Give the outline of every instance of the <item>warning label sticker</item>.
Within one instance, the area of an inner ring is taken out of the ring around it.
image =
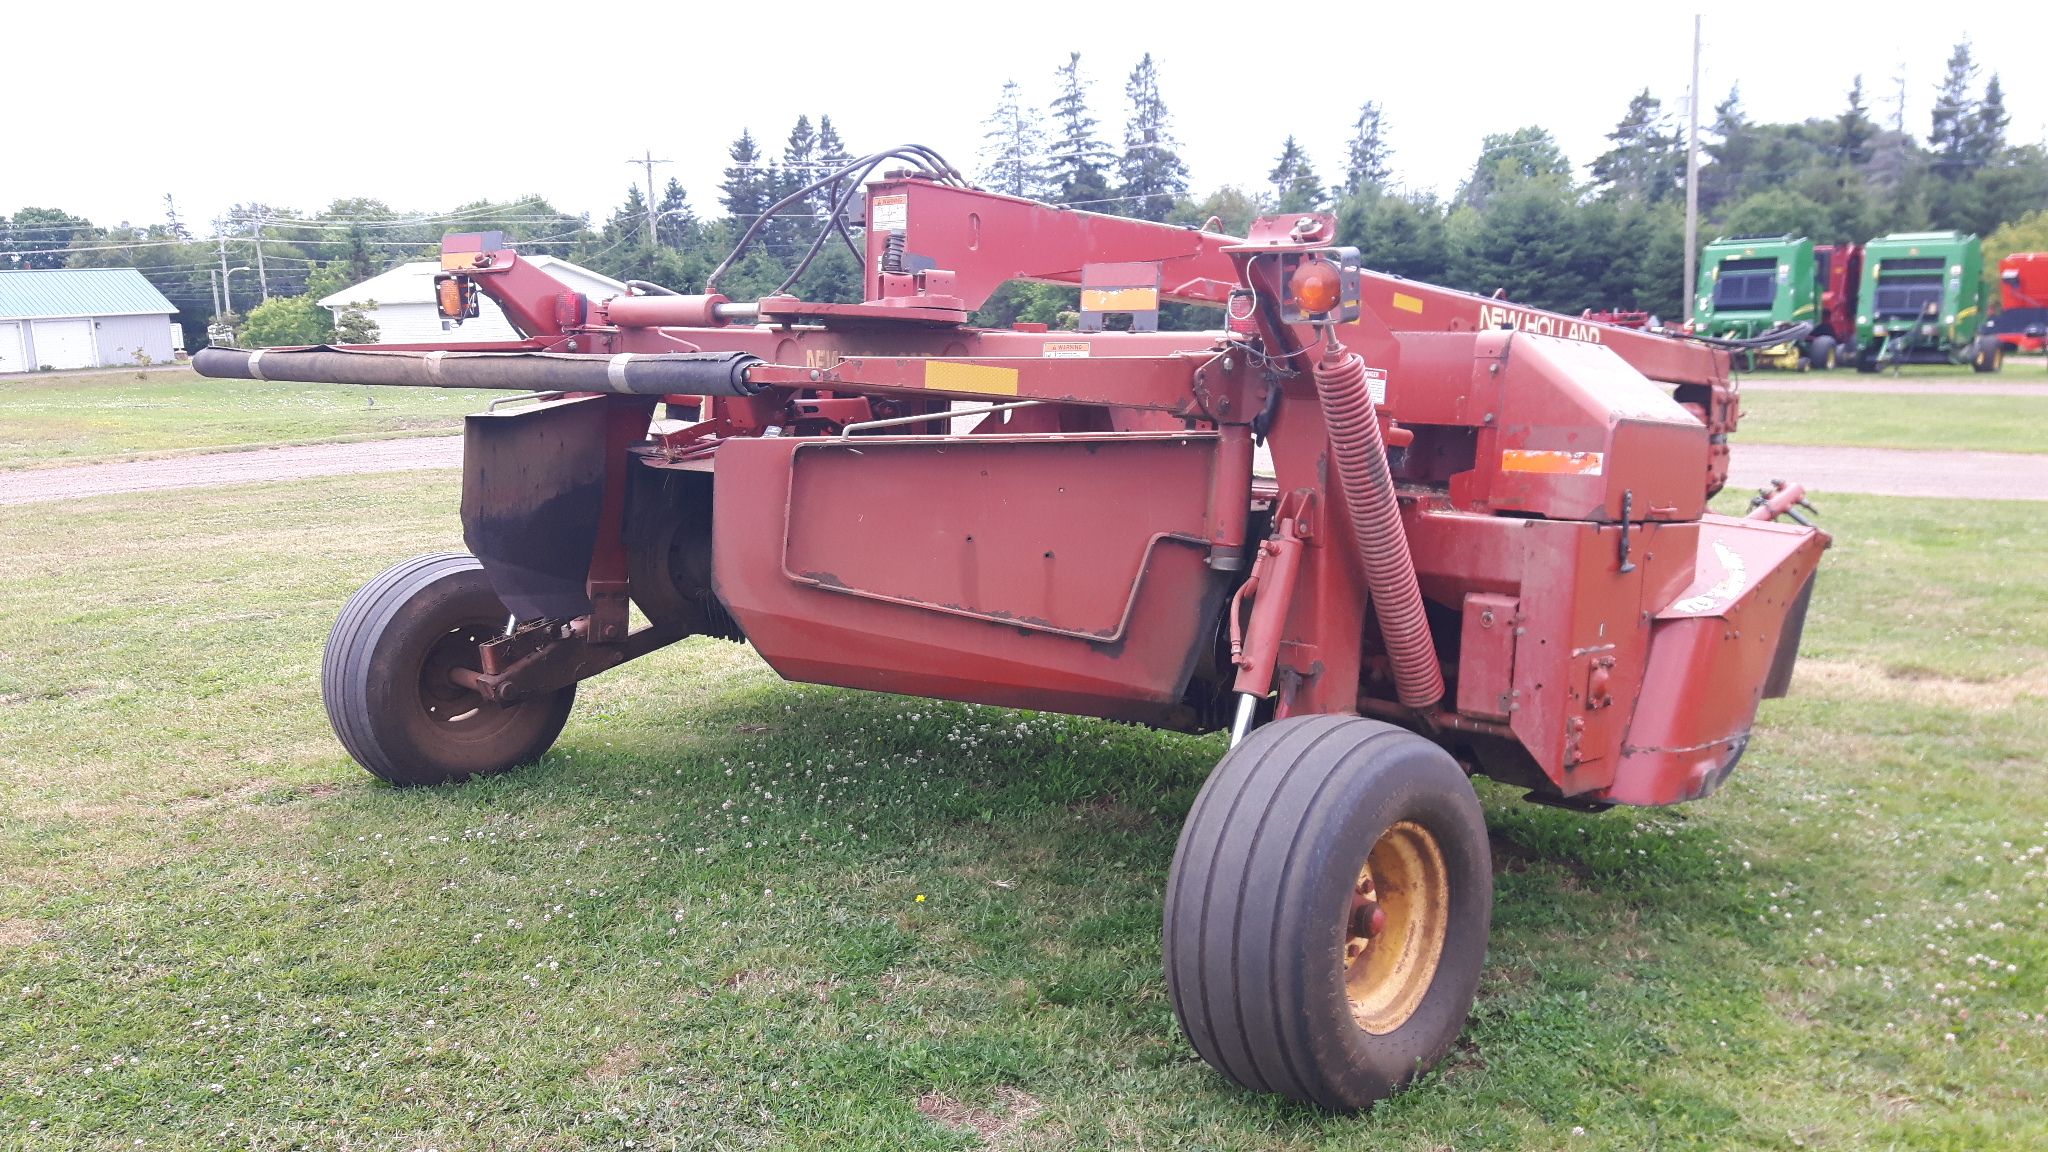
[[[1386,401],[1387,377],[1386,370],[1367,367],[1364,371],[1366,383],[1372,402],[1376,405],[1384,405]]]
[[[1072,342],[1046,342],[1041,349],[1044,358],[1089,358],[1091,354],[1091,343],[1084,341],[1074,341]]]
[[[907,194],[893,194],[874,197],[870,204],[870,228],[879,231],[907,231]]]

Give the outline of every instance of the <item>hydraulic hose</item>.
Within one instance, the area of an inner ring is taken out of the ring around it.
[[[1802,339],[1809,335],[1815,328],[1814,323],[1801,321],[1773,329],[1754,337],[1740,338],[1710,337],[1702,335],[1676,333],[1682,338],[1717,347],[1735,350],[1759,350]]]
[[[1411,708],[1428,708],[1444,696],[1444,684],[1430,634],[1373,402],[1367,388],[1364,362],[1356,353],[1342,352],[1333,343],[1312,370],[1332,444],[1338,475],[1384,645],[1390,657],[1399,700]]]

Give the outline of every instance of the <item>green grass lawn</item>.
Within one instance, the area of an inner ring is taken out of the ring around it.
[[[2048,380],[2048,361],[2038,354],[2008,355],[2000,372],[1985,374],[1976,373],[1972,367],[1943,364],[1906,364],[1894,369],[1889,367],[1877,374],[1862,374],[1849,364],[1831,370],[1796,373],[1766,368],[1743,371],[1739,355],[1735,365],[1743,378],[1777,382],[1816,381],[1850,381],[1875,382],[1899,379],[1916,382],[1999,383],[2041,383]]]
[[[463,414],[481,410],[491,397],[466,389],[429,389],[205,379],[189,371],[137,373],[35,376],[0,380],[0,470],[135,458],[180,453],[416,435],[459,430]]]
[[[1960,395],[1955,396],[1763,391],[1745,391],[1741,398],[1742,412],[1736,442],[1828,445],[1920,449],[1959,449],[2012,452],[2048,452],[2048,390],[2041,396]]]
[[[1822,574],[1795,696],[1770,703],[1744,766],[1718,796],[1685,807],[1589,816],[1521,804],[1510,789],[1480,784],[1499,859],[1496,927],[1479,1004],[1443,1070],[1366,1117],[1335,1118],[1233,1089],[1197,1060],[1175,1030],[1159,970],[1159,903],[1178,825],[1222,743],[1096,722],[782,684],[742,647],[692,640],[590,682],[557,750],[539,765],[474,785],[401,792],[349,765],[327,731],[315,688],[321,644],[342,598],[390,561],[457,542],[454,478],[393,474],[0,508],[0,1079],[0,1148],[511,1149],[727,1148],[1444,1149],[2018,1149],[2048,1144],[2043,761],[2048,725],[2048,528],[2035,505],[1827,496],[1836,545]]]

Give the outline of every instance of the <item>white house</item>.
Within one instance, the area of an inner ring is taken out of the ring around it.
[[[94,268],[90,269],[41,269],[0,271],[0,373],[139,364],[138,352],[157,363],[170,362],[182,348],[182,333],[174,318],[177,309],[134,268]]]
[[[324,297],[317,303],[333,311],[338,319],[344,310],[357,306],[379,326],[378,342],[403,343],[494,341],[521,339],[493,300],[479,292],[480,316],[467,320],[444,320],[439,316],[434,294],[434,277],[441,269],[435,261],[405,263],[361,283]],[[545,255],[523,256],[519,258],[561,281],[568,289],[588,295],[593,302],[628,293],[624,284],[571,263]]]

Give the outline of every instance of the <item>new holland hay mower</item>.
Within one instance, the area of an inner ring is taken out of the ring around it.
[[[819,241],[851,245],[866,268],[862,303],[814,303],[780,292],[750,303],[656,288],[598,301],[568,290],[492,233],[446,237],[437,286],[444,316],[473,316],[486,294],[525,337],[506,343],[201,351],[196,366],[209,377],[502,389],[540,395],[467,419],[461,513],[468,552],[409,559],[368,582],[344,607],[326,649],[322,691],[336,734],[360,764],[393,783],[426,784],[501,771],[541,755],[563,727],[579,681],[695,633],[742,640],[793,681],[1104,717],[1184,731],[1229,730],[1230,747],[1189,813],[1172,867],[1163,929],[1167,985],[1185,1034],[1208,1063],[1243,1086],[1345,1110],[1368,1105],[1439,1061],[1462,1029],[1481,970],[1493,900],[1486,830],[1469,775],[1479,772],[1571,809],[1668,804],[1709,795],[1743,755],[1761,699],[1786,691],[1825,533],[1775,521],[1798,497],[1794,486],[1741,520],[1705,511],[1724,478],[1737,405],[1724,349],[1550,314],[1363,270],[1323,213],[1262,217],[1245,237],[1063,209],[972,189],[927,149],[865,157],[804,190],[833,209]],[[1081,287],[1080,331],[970,328],[969,315],[1012,278]],[[1226,331],[1155,331],[1162,300],[1221,306]],[[865,238],[840,225],[866,197]],[[652,623],[631,630],[629,601]]]

